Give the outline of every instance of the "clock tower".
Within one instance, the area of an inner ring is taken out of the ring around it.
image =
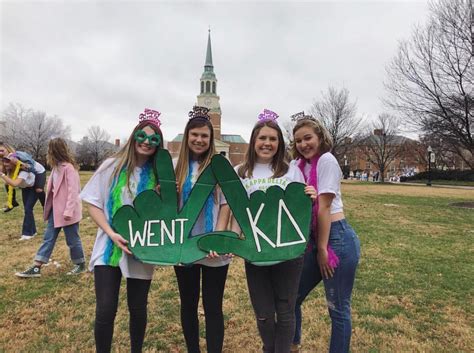
[[[211,43],[210,30],[209,28],[206,59],[203,72],[200,79],[200,93],[197,97],[197,105],[206,107],[210,109],[209,113],[214,129],[214,138],[220,140],[221,138],[221,110],[219,101],[219,97],[217,94],[217,81],[213,65]]]

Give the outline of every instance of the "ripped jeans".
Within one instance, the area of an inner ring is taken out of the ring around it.
[[[333,277],[324,281],[325,291],[329,314],[332,322],[331,337],[329,351],[331,353],[345,353],[349,351],[352,328],[351,323],[351,297],[356,271],[360,256],[360,242],[355,232],[345,219],[332,222],[330,232],[329,243],[339,258],[340,262],[334,273]],[[312,238],[313,245],[312,250],[305,253],[304,262],[299,288],[295,311],[296,317],[296,325],[295,334],[293,340],[293,344],[300,344],[301,340],[302,313],[301,305],[307,296],[316,286],[322,279],[318,263],[316,257],[316,247]]]
[[[289,353],[295,328],[295,306],[298,289],[298,285],[303,263],[303,256],[298,258],[273,265],[267,266],[257,266],[246,262],[245,267],[249,293],[256,317],[257,325],[263,344],[263,352],[268,353]]]

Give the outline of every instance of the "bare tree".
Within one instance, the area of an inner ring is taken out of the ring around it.
[[[104,159],[108,157],[114,150],[114,146],[109,142],[110,136],[106,131],[98,126],[91,126],[88,130],[87,136],[83,138],[80,142],[78,147],[77,154],[78,162],[82,165],[89,167],[98,167]]]
[[[386,114],[382,114],[377,117],[379,118],[369,126],[369,130],[358,139],[357,145],[365,155],[368,161],[376,166],[380,172],[381,181],[384,182],[385,178],[385,174],[390,164],[401,154],[405,140],[405,138],[396,134],[399,126],[399,121],[393,116]]]
[[[339,90],[330,86],[326,93],[322,92],[322,96],[320,100],[314,102],[309,112],[315,117],[319,119],[328,130],[332,137],[334,145],[332,152],[339,161],[342,157],[346,153],[352,139],[359,131],[361,124],[361,118],[356,116],[357,112],[356,103],[349,100],[349,91],[345,87]]]
[[[34,159],[45,162],[46,158],[47,148],[50,139],[57,137],[69,138],[70,129],[69,126],[65,126],[61,118],[54,116],[47,116],[45,112],[24,108],[21,104],[11,104],[3,111],[2,116],[5,122],[5,140],[9,143],[13,145],[16,149],[23,150],[31,154]]]
[[[430,17],[426,26],[417,28],[410,41],[401,42],[397,54],[387,69],[388,78],[385,84],[389,94],[385,101],[388,105],[404,115],[408,124],[433,138],[441,139],[446,149],[463,160],[470,168],[474,168],[473,108],[474,104],[474,71],[472,67],[473,55],[472,0],[440,0],[431,4]]]

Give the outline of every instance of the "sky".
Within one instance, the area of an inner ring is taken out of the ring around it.
[[[428,15],[428,1],[257,1],[75,1],[10,1],[0,0],[0,109],[4,109],[12,102],[59,117],[71,128],[71,138],[76,141],[85,136],[90,126],[97,125],[105,129],[112,138],[127,138],[145,107],[161,111],[162,129],[166,140],[170,140],[183,131],[188,118],[187,113],[196,102],[205,60],[208,32],[210,27],[214,68],[222,113],[222,133],[242,135],[247,141],[259,113],[266,107],[280,114],[280,123],[284,123],[290,115],[309,108],[329,86],[349,89],[351,100],[357,102],[357,112],[367,122],[387,110],[383,105],[385,69],[395,54],[400,40],[409,39],[414,27],[424,23]]]

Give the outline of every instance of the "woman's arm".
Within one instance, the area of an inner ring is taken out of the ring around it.
[[[218,217],[216,226],[214,231],[218,231],[227,230],[228,228],[229,219],[230,215],[230,209],[228,205],[229,204],[221,204],[219,210]]]
[[[324,193],[319,195],[318,226],[318,238],[317,247],[318,263],[320,267],[321,273],[323,277],[327,279],[333,276],[334,270],[329,264],[328,257],[328,253],[327,249],[331,225],[331,219],[330,210],[332,201],[335,195],[330,193]]]
[[[25,179],[19,178],[19,177],[13,180],[8,176],[6,174],[2,173],[1,175],[0,173],[0,178],[4,180],[6,184],[13,186],[13,187],[17,187],[21,185],[24,180]]]
[[[116,245],[126,253],[130,255],[133,253],[127,248],[128,241],[119,234],[115,232],[109,224],[107,220],[103,210],[91,204],[88,204],[88,208],[90,216],[94,221],[112,240]]]

